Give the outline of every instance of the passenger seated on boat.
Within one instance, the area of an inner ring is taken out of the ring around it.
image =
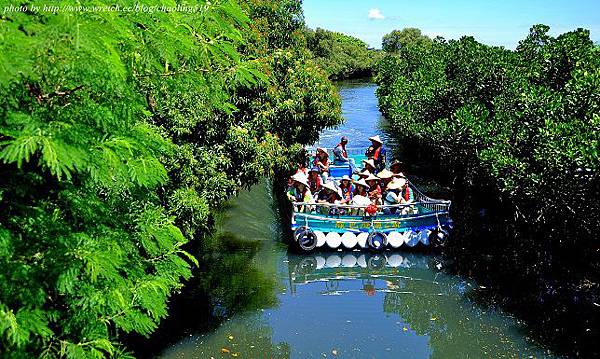
[[[349,164],[352,174],[357,173],[357,170],[355,162],[353,158],[349,158],[346,148],[348,142],[348,138],[344,135],[336,146],[333,151],[334,157],[334,165],[340,165]]]
[[[340,201],[341,204],[350,204],[352,200],[354,194],[354,190],[355,190],[353,183],[352,185],[352,180],[348,175],[344,175],[341,179],[339,185],[339,190],[341,191],[342,197]]]
[[[364,168],[358,174],[359,179],[365,179],[371,175],[371,173],[368,169]]]
[[[385,205],[405,204],[409,204],[414,202],[414,195],[413,191],[410,187],[407,180],[403,178],[397,178],[392,181],[388,186],[388,190],[385,197]],[[400,208],[399,212],[394,208],[384,208],[384,213],[389,214],[400,213],[401,215],[415,213],[417,207],[413,206],[405,206]]]
[[[320,169],[317,167],[312,167],[308,173],[308,182],[310,190],[314,196],[318,191],[320,191],[322,185],[322,181],[320,176],[319,175]]]
[[[383,142],[379,136],[373,136],[368,139],[371,141],[371,146],[367,150],[365,154],[368,159],[372,159],[375,163],[374,167],[379,171],[383,170],[386,165],[386,150],[383,145]]]
[[[400,194],[403,184],[398,180],[394,180],[389,182],[386,189],[384,199],[384,205],[397,205],[403,203],[403,199]],[[394,214],[398,212],[398,208],[387,208],[387,207],[383,209],[384,214]]]
[[[363,173],[366,169],[370,174],[376,174],[377,170],[376,170],[374,161],[371,159],[362,160],[362,161],[364,165],[363,169]]]
[[[313,166],[320,168],[320,174],[323,182],[326,182],[329,175],[329,167],[330,163],[329,159],[329,155],[326,149],[322,147],[318,147],[316,153],[313,163]]]
[[[366,178],[366,182],[369,186],[369,198],[373,204],[377,205],[381,205],[382,203],[382,191],[381,187],[379,183],[379,178],[372,174],[370,176]]]
[[[314,199],[310,191],[307,179],[302,173],[297,173],[291,177],[292,181],[292,187],[288,190],[287,195],[288,199],[292,202],[314,203]],[[310,207],[301,206],[296,210],[300,212],[310,211]]]
[[[319,192],[316,203],[320,204],[339,204],[342,196],[340,192],[333,182],[334,181],[330,181],[322,184],[322,190]],[[328,206],[318,206],[320,213],[325,214],[329,214],[337,211],[336,207]]]
[[[368,191],[369,187],[367,183],[366,183],[364,179],[360,179],[354,182],[355,188],[353,198],[351,204],[357,206],[365,207],[371,204],[371,201],[368,196],[369,196]],[[364,208],[356,208],[351,211],[351,215],[359,215],[364,216],[365,212]]]
[[[388,184],[392,181],[393,177],[393,173],[390,171],[386,169],[384,169],[378,173],[377,176],[378,177],[381,179],[381,184],[384,191],[385,191]]]
[[[402,167],[403,163],[402,162],[398,160],[394,160],[390,165],[390,171],[394,174],[398,175],[399,174],[403,176],[401,177],[405,176],[402,174]]]

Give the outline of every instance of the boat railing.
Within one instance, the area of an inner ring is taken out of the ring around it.
[[[311,212],[321,213],[320,209],[325,209],[328,213],[332,208],[350,210],[360,213],[367,213],[367,208],[372,205],[337,204],[331,203],[297,202],[292,202],[294,213],[313,213]],[[430,201],[415,201],[406,203],[390,205],[377,205],[377,212],[380,213],[385,209],[395,209],[399,214],[403,212],[403,210],[417,208],[414,206],[421,206],[434,212],[441,212],[448,211],[451,203],[450,201],[440,200],[432,200]]]
[[[449,210],[450,205],[452,201],[446,200],[440,200],[429,197],[422,193],[410,180],[406,179],[410,187],[413,191],[413,194],[416,202],[420,203],[423,207],[433,211]]]

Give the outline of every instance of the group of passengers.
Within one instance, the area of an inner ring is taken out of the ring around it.
[[[370,137],[371,145],[365,153],[366,159],[362,160],[363,168],[358,171],[354,159],[349,157],[346,148],[349,139],[345,135],[333,150],[334,160],[333,165],[349,165],[351,172],[357,179],[347,175],[336,181],[329,176],[330,161],[327,149],[318,147],[311,163],[312,167],[308,169],[300,166],[297,172],[290,178],[291,184],[287,194],[290,201],[308,204],[352,205],[357,207],[345,207],[325,206],[319,207],[335,211],[339,214],[364,214],[365,209],[377,212],[377,206],[383,206],[383,213],[388,214],[400,213],[405,214],[413,210],[412,205],[400,208],[387,206],[410,203],[414,201],[414,193],[407,180],[401,171],[402,163],[394,160],[386,169],[386,151],[379,136]],[[313,210],[315,206],[305,205],[300,211],[308,211]]]

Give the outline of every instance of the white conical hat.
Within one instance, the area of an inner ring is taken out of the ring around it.
[[[381,144],[383,144],[383,142],[380,137],[379,135],[375,135],[377,136],[373,136],[369,138],[369,140],[377,142]]]
[[[386,179],[390,178],[395,174],[393,173],[387,169],[383,169],[383,170],[377,173],[377,176],[382,179]]]
[[[302,173],[298,173],[294,175],[290,178],[294,181],[302,184],[308,187],[309,187],[308,180],[305,175],[301,174]]]
[[[387,185],[387,189],[391,190],[400,189],[406,184],[406,180],[399,178],[401,179],[395,179],[392,181]]]
[[[332,181],[329,181],[322,185],[323,188],[328,189],[332,191],[337,193],[338,191],[338,189],[337,189]]]
[[[366,181],[365,180],[361,178],[360,180],[354,182],[355,185],[359,185],[367,188],[367,189],[371,187],[366,183]]]
[[[373,159],[366,159],[361,161],[364,162],[362,163],[368,164],[373,167],[375,168],[375,164]]]
[[[372,174],[370,174],[369,177],[366,178],[365,181],[375,180],[379,180],[380,179],[376,176]]]

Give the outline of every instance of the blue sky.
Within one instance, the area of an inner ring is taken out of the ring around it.
[[[392,30],[407,27],[418,27],[426,34],[433,37],[439,35],[449,39],[457,39],[464,35],[471,35],[484,44],[503,46],[514,50],[520,40],[524,38],[533,24],[543,23],[551,27],[551,34],[555,35],[581,27],[590,30],[592,39],[596,42],[600,42],[600,0],[544,0],[505,0],[501,1],[429,0],[304,0],[303,5],[306,23],[311,28],[319,27],[348,34],[360,38],[373,47],[380,48],[382,36]]]

